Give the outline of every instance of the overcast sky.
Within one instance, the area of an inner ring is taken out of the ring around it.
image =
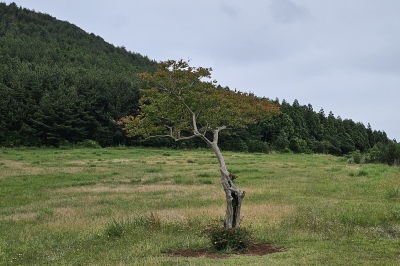
[[[302,106],[310,103],[317,112],[323,107],[326,115],[331,111],[343,119],[349,118],[366,126],[369,122],[373,129],[385,131],[390,139],[400,139],[400,0],[202,0],[22,0],[8,1],[0,0],[7,3],[14,2],[20,6],[50,15],[76,25],[86,31],[100,36],[108,42],[118,46],[125,46],[127,50],[145,55],[158,61],[170,59],[190,59],[193,66],[213,67],[213,76],[221,85],[273,99],[277,98],[292,103],[296,98]]]

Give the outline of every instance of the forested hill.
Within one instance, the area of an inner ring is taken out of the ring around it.
[[[59,20],[46,14],[39,13],[11,4],[0,3],[0,146],[14,146],[25,145],[29,146],[56,145],[65,140],[74,143],[87,139],[92,139],[103,145],[114,145],[126,140],[121,130],[113,121],[128,114],[134,114],[137,109],[139,82],[134,73],[155,70],[157,63],[144,56],[127,51],[124,47],[115,47],[94,34],[89,34],[72,24]]]
[[[11,4],[0,3],[0,146],[56,146],[74,144],[87,140],[93,140],[103,146],[110,146],[122,144],[136,144],[131,140],[126,138],[121,128],[115,121],[128,114],[135,115],[138,109],[139,89],[142,85],[135,74],[139,72],[154,72],[158,63],[140,54],[127,51],[124,47],[116,47],[104,41],[101,37],[87,33],[73,24],[59,20],[46,14],[39,13]],[[390,164],[400,160],[400,145],[388,139],[384,131],[377,131],[348,119],[343,120],[339,117],[335,117],[331,111],[327,116],[322,109],[318,113],[309,105],[300,105],[297,100],[290,104],[285,101],[274,100],[281,106],[282,114],[269,121],[262,121],[255,125],[250,125],[248,130],[224,131],[220,139],[221,148],[229,150],[246,151],[265,151],[274,150],[301,153],[328,153],[338,155],[348,154],[357,151],[369,154],[369,160],[386,162]],[[173,141],[154,139],[144,144],[160,146],[202,147],[202,143],[195,140],[178,144]]]

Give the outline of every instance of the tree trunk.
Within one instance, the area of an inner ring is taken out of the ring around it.
[[[211,146],[218,159],[220,168],[221,176],[221,182],[225,192],[227,208],[226,207],[225,228],[227,229],[232,228],[236,228],[240,226],[240,214],[242,201],[245,195],[245,192],[240,190],[234,185],[230,174],[227,169],[224,159],[217,144],[213,143]]]

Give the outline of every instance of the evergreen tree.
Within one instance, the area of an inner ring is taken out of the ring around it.
[[[137,112],[139,96],[138,88],[141,87],[141,81],[137,78],[136,73],[155,70],[157,63],[139,54],[130,52],[125,49],[113,46],[94,34],[89,34],[72,24],[58,20],[48,15],[17,7],[15,3],[8,5],[0,2],[0,90],[1,102],[0,145],[8,146],[15,145],[56,145],[64,140],[79,142],[87,138],[97,141],[105,146],[121,143],[126,140],[120,128],[114,121],[127,114]]]

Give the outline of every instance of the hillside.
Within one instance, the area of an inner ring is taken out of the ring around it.
[[[114,122],[125,115],[136,115],[139,98],[139,88],[144,86],[135,74],[141,72],[153,72],[158,64],[146,56],[128,51],[123,47],[116,47],[108,43],[98,36],[91,34],[68,22],[58,20],[50,15],[39,13],[11,4],[0,3],[0,146],[10,147],[17,146],[55,146],[75,144],[88,139],[98,142],[101,146],[126,145],[136,145],[135,140],[127,139],[121,127]],[[327,116],[322,108],[319,112],[314,111],[311,104],[302,105],[296,100],[291,104],[277,99],[272,101],[281,106],[282,114],[269,121],[262,121],[255,125],[249,125],[248,130],[227,131],[222,134],[220,141],[221,149],[237,151],[266,152],[273,150],[298,153],[327,153],[337,155],[343,155],[356,152],[367,153],[372,149],[373,155],[365,157],[372,161],[380,161],[392,164],[400,159],[400,145],[388,139],[384,131],[374,130],[370,126],[347,119],[343,120],[331,112]],[[188,148],[204,147],[204,143],[194,140],[183,143],[176,143],[167,139],[154,139],[140,145]]]
[[[50,16],[18,7],[14,4],[7,5],[0,3],[0,132],[0,145],[7,146],[31,145],[38,146],[50,146],[57,145],[62,141],[77,142],[86,139],[96,140],[102,145],[113,145],[124,141],[124,135],[113,121],[125,115],[135,113],[140,84],[134,73],[154,70],[156,63],[145,56],[127,51],[124,47],[115,47],[94,34],[89,34],[76,26],[56,19]]]

